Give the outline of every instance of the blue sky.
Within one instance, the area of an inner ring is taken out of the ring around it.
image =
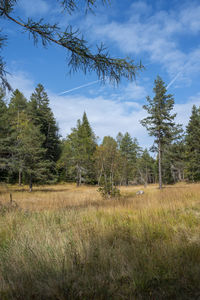
[[[127,131],[134,137],[138,139],[140,145],[149,147],[153,142],[139,122],[146,114],[142,107],[145,103],[147,95],[153,96],[152,91],[156,76],[160,75],[168,86],[168,92],[174,95],[175,101],[175,112],[177,112],[177,122],[186,125],[190,116],[193,103],[200,106],[200,87],[199,83],[200,63],[200,5],[199,1],[188,0],[184,1],[172,0],[168,1],[160,0],[133,1],[129,0],[120,1],[112,0],[110,5],[104,6],[100,5],[95,10],[95,14],[84,14],[80,11],[71,16],[66,13],[60,15],[53,0],[18,0],[16,15],[24,19],[31,17],[35,19],[46,18],[51,22],[60,22],[63,28],[70,24],[81,30],[91,46],[104,42],[107,46],[111,55],[118,57],[132,57],[137,63],[141,60],[145,68],[137,77],[135,82],[122,81],[118,87],[114,87],[107,83],[103,85],[99,82],[70,92],[59,96],[61,92],[87,84],[98,79],[94,73],[86,75],[80,72],[69,75],[65,50],[56,46],[51,46],[45,49],[39,44],[35,48],[27,33],[21,33],[18,26],[1,19],[1,27],[8,37],[7,44],[2,53],[7,63],[7,70],[13,75],[9,75],[10,82],[14,88],[19,88],[28,98],[38,83],[42,83],[47,91],[50,99],[50,103],[59,125],[61,134],[65,137],[76,124],[77,119],[81,117],[85,110],[96,134],[101,138],[106,135],[116,136],[120,130],[123,134]]]

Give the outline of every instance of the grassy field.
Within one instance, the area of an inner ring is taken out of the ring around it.
[[[150,186],[145,189],[145,194],[138,196],[134,193],[142,187],[121,187],[122,198],[116,199],[102,200],[98,194],[95,187],[88,187],[63,184],[64,185],[35,187],[32,193],[27,192],[27,187],[5,186],[0,187],[0,300],[21,299],[25,300],[34,299],[51,300],[78,299],[85,300],[104,299],[200,299],[200,184],[181,184],[166,187],[161,191],[155,186]],[[12,206],[9,203],[10,191],[15,202]]]

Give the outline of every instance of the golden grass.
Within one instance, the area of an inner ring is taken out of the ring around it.
[[[0,209],[0,299],[56,299],[60,300],[69,299],[185,299],[198,299],[200,292],[199,282],[200,274],[200,184],[178,184],[174,186],[168,186],[160,191],[156,185],[149,186],[145,189],[142,187],[121,187],[122,198],[118,199],[102,200],[97,192],[97,187],[82,186],[78,188],[72,184],[36,187],[32,193],[27,192],[27,187],[9,186],[0,188],[0,201],[6,205],[9,201],[10,192],[20,209],[9,207]],[[136,190],[144,189],[145,195],[136,196]]]

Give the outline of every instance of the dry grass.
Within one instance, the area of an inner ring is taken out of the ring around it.
[[[102,200],[97,192],[97,188],[83,186],[78,188],[74,185],[64,184],[63,185],[38,187],[31,193],[27,192],[25,187],[9,186],[0,188],[0,202],[8,203],[10,191],[20,209],[10,207],[1,209],[0,220],[0,300],[13,299],[103,299],[198,299],[200,292],[199,282],[200,274],[200,184],[179,184],[175,186],[169,186],[161,191],[155,186],[146,187],[144,195],[136,196],[135,192],[143,187],[125,187],[121,188],[122,195],[121,199]]]

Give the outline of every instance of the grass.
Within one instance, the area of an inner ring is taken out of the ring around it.
[[[0,187],[0,202],[4,204],[0,210],[0,299],[40,299],[44,300],[87,299],[198,299],[200,295],[199,279],[200,275],[200,184],[189,185],[183,184],[167,187],[161,191],[155,186],[146,187],[144,195],[136,196],[136,191],[142,187],[126,187],[121,188],[122,198],[118,200],[102,200],[96,191],[97,188],[84,186],[77,188],[73,185],[63,184],[64,185],[36,187],[33,193],[27,193],[26,188],[20,188],[16,186]],[[18,204],[18,208],[8,205],[10,192],[12,192],[13,199]]]

